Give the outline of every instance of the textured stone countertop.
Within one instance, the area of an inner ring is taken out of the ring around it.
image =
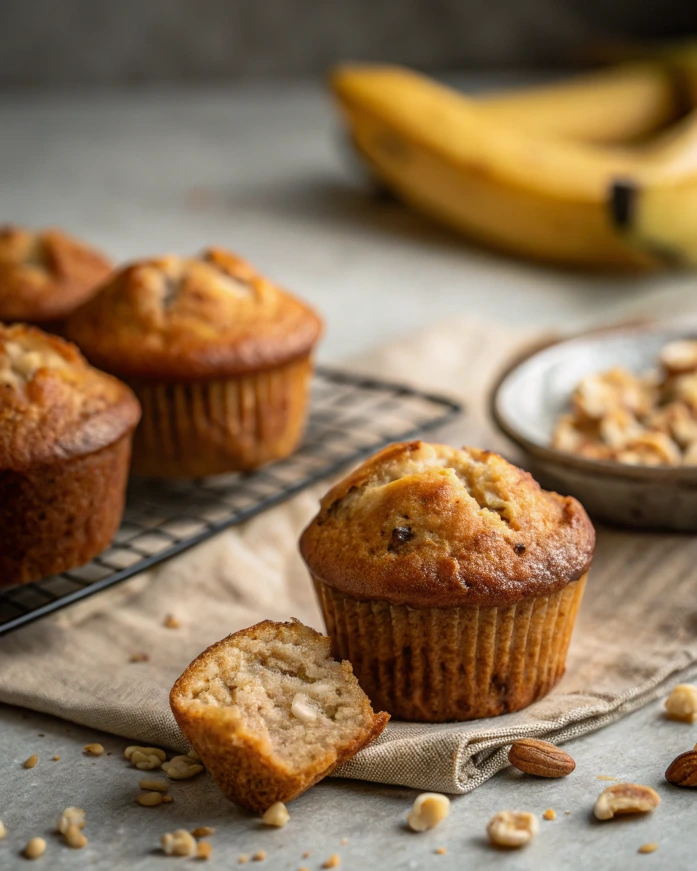
[[[464,312],[503,322],[574,327],[640,312],[675,312],[694,280],[690,275],[619,279],[560,273],[478,251],[393,204],[369,198],[341,141],[330,106],[319,85],[267,85],[192,91],[33,95],[0,93],[0,219],[33,225],[58,224],[86,237],[121,259],[167,251],[192,252],[209,243],[231,246],[316,305],[327,316],[328,328],[321,358],[335,361],[438,320]],[[565,745],[579,763],[575,774],[561,781],[532,781],[507,770],[470,795],[454,799],[451,816],[439,829],[419,836],[406,831],[404,822],[414,791],[338,780],[327,780],[291,805],[292,820],[284,830],[271,832],[221,798],[208,777],[173,785],[171,804],[148,810],[133,803],[139,774],[121,758],[125,741],[31,713],[0,707],[0,816],[9,832],[0,843],[0,869],[25,867],[18,850],[34,835],[46,836],[49,849],[36,866],[54,869],[159,868],[167,862],[157,849],[161,833],[178,827],[213,826],[211,868],[235,868],[239,854],[265,850],[269,856],[259,869],[317,869],[334,851],[342,855],[341,869],[582,868],[694,868],[694,800],[687,792],[664,785],[661,775],[670,759],[697,741],[697,729],[664,720],[657,702],[605,730]],[[596,823],[590,814],[595,797],[607,784],[597,774],[658,786],[664,802],[651,817]],[[495,811],[509,807],[543,812],[548,806],[557,810],[557,821],[541,823],[541,834],[527,850],[505,854],[488,848],[483,834],[487,820]],[[89,846],[80,852],[68,849],[52,832],[58,812],[70,804],[87,810]],[[83,745],[99,739],[112,755],[93,759],[82,755]],[[637,855],[639,845],[654,841],[661,845],[654,855]],[[37,751],[41,760],[33,770],[22,769],[22,761]]]

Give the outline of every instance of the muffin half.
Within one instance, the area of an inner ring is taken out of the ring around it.
[[[0,228],[0,320],[6,322],[16,321],[54,328],[93,294],[98,286],[111,272],[111,264],[107,258],[81,241],[55,229],[36,232],[24,228],[8,226]]]
[[[292,800],[327,775],[381,733],[390,717],[385,713],[375,714],[347,662],[337,662],[329,655],[329,639],[296,620],[279,624],[268,620],[231,635],[207,649],[190,664],[172,688],[169,702],[178,724],[225,795],[233,801],[261,813],[276,802]]]
[[[129,389],[114,378],[91,368],[73,345],[32,327],[0,325],[0,586],[29,582],[83,564],[108,546],[122,519],[130,455],[132,434],[140,415],[139,404]]]
[[[143,421],[135,436],[133,468],[137,474],[165,477],[194,477],[252,468],[293,453],[302,437],[307,411],[312,352],[321,332],[321,320],[308,306],[271,284],[242,259],[219,249],[209,249],[199,258],[185,259],[173,256],[137,263],[119,272],[96,297],[69,320],[68,333],[94,364],[124,379],[134,390],[143,405]]]
[[[531,476],[492,453],[471,448],[460,450],[416,441],[388,446],[363,464],[322,498],[320,512],[301,536],[300,549],[312,575],[336,656],[348,659],[373,704],[402,719],[433,722],[487,717],[521,709],[548,692],[564,672],[566,654],[595,544],[594,528],[581,505],[574,499],[543,491]]]

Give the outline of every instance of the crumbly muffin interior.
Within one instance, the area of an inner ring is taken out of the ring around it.
[[[227,708],[239,721],[238,729],[255,735],[269,744],[270,751],[292,770],[301,769],[340,745],[349,743],[364,726],[367,701],[351,672],[330,657],[328,639],[316,636],[304,627],[283,627],[280,632],[276,627],[265,627],[253,636],[242,635],[224,642],[211,652],[190,685],[191,701],[208,706]]]

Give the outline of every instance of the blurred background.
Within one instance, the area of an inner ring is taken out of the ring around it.
[[[577,64],[628,42],[680,38],[697,30],[697,4],[692,0],[473,0],[112,0],[0,0],[0,87],[42,87],[194,82],[242,77],[297,76],[321,73],[337,59],[366,59],[405,63],[431,70],[458,70],[469,68],[559,67]]]

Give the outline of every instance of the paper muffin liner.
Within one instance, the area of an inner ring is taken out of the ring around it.
[[[219,380],[185,383],[136,382],[130,384],[142,405],[142,421],[135,434],[133,452],[133,472],[140,475],[162,477],[199,477],[233,471],[252,469],[270,461],[286,457],[296,449],[303,436],[308,405],[311,362],[309,356],[292,363],[266,370]]]
[[[130,431],[112,444],[96,452],[35,467],[25,471],[3,470],[0,475],[0,587],[34,581],[83,565],[109,546],[120,525],[123,513],[131,449],[131,435]]]
[[[525,599],[514,605],[503,607],[411,608],[378,601],[364,601],[340,593],[317,578],[313,578],[336,658],[349,660],[359,681],[376,710],[386,710],[395,718],[414,721],[437,722],[483,718],[520,710],[546,694],[564,674],[567,650],[586,581],[586,575],[551,595]]]

